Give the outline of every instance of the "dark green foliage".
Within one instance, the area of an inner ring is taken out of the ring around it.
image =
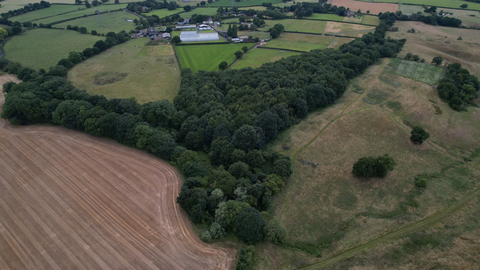
[[[237,234],[239,238],[248,243],[255,243],[259,241],[263,240],[264,236],[263,234],[263,230],[265,223],[259,211],[252,207],[248,207],[238,214],[236,218],[235,225],[237,229]]]
[[[252,168],[262,168],[265,163],[265,158],[264,160],[263,155],[259,150],[255,149],[250,151],[249,151],[246,156],[246,163]]]
[[[275,161],[273,171],[276,174],[284,178],[284,179],[289,178],[292,173],[291,165],[291,161],[286,159],[278,159],[280,160]]]
[[[231,175],[238,179],[249,176],[249,166],[245,163],[240,161],[231,165],[228,171]]]
[[[207,204],[207,194],[206,190],[199,188],[194,188],[192,189],[187,189],[181,192],[177,198],[177,202],[185,211],[194,223],[201,223],[205,215],[205,211]]]
[[[352,173],[361,178],[376,177],[384,178],[388,172],[388,171],[392,171],[395,165],[395,161],[387,153],[383,156],[373,157],[365,157],[361,158],[353,165],[353,169]]]
[[[235,270],[248,270],[253,269],[253,268],[255,261],[255,250],[253,246],[249,246],[241,249],[237,255],[238,260],[235,267]]]
[[[283,243],[286,237],[286,230],[284,226],[282,225],[280,221],[275,219],[270,222],[264,227],[264,231],[265,239],[270,242],[278,244]]]
[[[258,148],[260,139],[259,136],[254,128],[254,127],[247,125],[243,125],[242,127],[236,130],[233,136],[232,141],[233,144],[235,148],[242,150],[246,152],[250,151],[256,148]]]
[[[190,177],[185,180],[182,186],[181,191],[182,191],[193,188],[197,187],[201,187],[202,185],[202,184],[198,179],[194,177]]]
[[[224,61],[219,64],[219,68],[220,70],[224,70],[228,67],[228,63],[225,61]]]
[[[433,63],[438,66],[439,64],[440,66],[443,60],[443,58],[439,56],[435,57],[434,57],[431,63]]]
[[[415,180],[415,186],[419,187],[420,188],[426,188],[427,184],[427,180],[424,178],[418,178],[416,179]]]
[[[182,42],[179,36],[174,36],[171,40],[172,43],[176,45],[177,44],[181,43]]]
[[[237,51],[234,53],[237,59],[241,58],[243,54],[241,51]]]
[[[208,170],[201,164],[196,162],[186,162],[182,167],[182,172],[188,177],[193,177],[197,176],[202,177],[207,175],[208,174]]]
[[[426,132],[422,127],[418,126],[416,126],[411,132],[411,138],[410,136],[411,141],[415,143],[416,144],[421,144],[426,140],[429,138],[429,133]]]
[[[438,93],[441,99],[448,102],[450,107],[455,110],[460,111],[465,110],[465,103],[470,103],[472,99],[476,98],[477,93],[480,89],[480,83],[477,77],[469,72],[467,69],[463,68],[461,64],[457,63],[449,64],[446,72],[442,79],[439,83],[437,87]]]

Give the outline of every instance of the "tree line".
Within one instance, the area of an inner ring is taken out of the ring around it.
[[[424,15],[420,12],[418,13],[414,13],[409,16],[402,13],[402,11],[398,11],[394,13],[388,11],[384,13],[379,13],[379,18],[384,21],[390,26],[394,24],[396,20],[405,21],[420,21],[432,25],[436,25],[454,27],[461,27],[462,21],[459,19],[446,16],[439,16],[433,11],[431,11],[431,15]]]
[[[30,3],[22,8],[17,9],[8,11],[9,12],[1,13],[0,15],[3,19],[7,19],[11,17],[19,15],[37,10],[47,8],[48,8],[52,5],[49,2],[45,1],[40,1],[40,3]]]
[[[281,238],[282,230],[277,226],[266,224],[260,213],[268,208],[273,195],[281,191],[292,172],[290,157],[278,152],[265,150],[265,145],[275,139],[279,133],[307,116],[309,112],[332,105],[345,92],[349,80],[361,74],[381,57],[391,57],[400,51],[406,40],[385,39],[385,33],[388,26],[382,22],[375,31],[340,47],[340,49],[314,50],[308,53],[265,64],[256,69],[249,68],[216,72],[200,71],[194,74],[188,69],[183,69],[180,90],[172,103],[166,100],[139,105],[135,99],[107,99],[103,96],[90,94],[76,88],[64,78],[68,70],[65,61],[47,71],[17,67],[14,73],[24,82],[17,84],[8,82],[4,87],[6,97],[2,117],[17,125],[48,123],[86,132],[93,135],[112,138],[124,144],[139,148],[167,160],[180,169],[186,178],[177,201],[194,223],[205,223],[209,226],[201,235],[206,240],[224,237],[227,232],[234,232],[244,241],[254,243],[267,237],[273,241]],[[107,34],[107,40],[98,41],[91,50],[101,50],[114,43],[118,35]],[[87,54],[73,52],[66,60],[72,62],[82,60]],[[10,70],[13,64],[2,58],[0,66],[3,70]]]

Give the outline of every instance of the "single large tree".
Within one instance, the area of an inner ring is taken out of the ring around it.
[[[416,126],[411,132],[411,138],[410,136],[411,141],[415,143],[416,144],[421,144],[426,140],[429,138],[429,133],[426,132],[422,127],[418,126]]]
[[[438,66],[439,64],[440,66],[443,60],[443,58],[439,56],[435,57],[434,57],[431,63],[433,63]]]
[[[237,215],[235,223],[237,230],[237,234],[239,238],[246,242],[250,243],[254,243],[263,240],[264,236],[263,231],[265,223],[259,211],[251,207],[247,207],[241,212]]]

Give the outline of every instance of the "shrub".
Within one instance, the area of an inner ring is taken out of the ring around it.
[[[419,187],[420,188],[426,188],[427,182],[425,178],[417,178],[415,181],[415,186]]]
[[[286,231],[284,226],[278,220],[274,220],[264,227],[264,234],[267,241],[274,243],[282,243],[285,239],[286,235]]]
[[[353,169],[352,173],[359,177],[363,178],[372,177],[377,177],[384,178],[388,172],[388,171],[392,171],[396,163],[395,163],[394,159],[387,154],[383,156],[373,157],[362,157],[353,165]]]
[[[416,126],[411,132],[411,138],[410,136],[411,141],[415,143],[416,144],[421,144],[426,140],[429,138],[429,133],[426,132],[422,127],[418,126]]]

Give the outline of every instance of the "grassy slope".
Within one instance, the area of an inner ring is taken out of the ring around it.
[[[217,11],[218,8],[212,7],[214,8],[198,8],[194,9],[189,12],[182,13],[181,17],[186,18],[190,18],[193,14],[202,15],[209,15],[211,16],[216,15]]]
[[[133,96],[141,103],[158,100],[167,99],[172,101],[178,91],[180,83],[180,69],[173,53],[173,48],[169,45],[145,46],[149,39],[134,39],[122,44],[114,47],[77,65],[69,71],[69,78],[76,87],[87,90],[90,94],[98,94],[106,96],[108,98],[129,98]],[[127,73],[126,78],[119,82],[105,85],[96,85],[92,83],[94,76],[101,72],[112,72]]]
[[[283,33],[277,38],[269,41],[264,47],[296,50],[303,51],[307,52],[316,49],[323,49],[327,48],[329,44],[333,41],[335,37],[327,36],[321,36],[300,34],[288,33]]]
[[[248,0],[250,1],[244,0],[239,1],[241,2],[235,2],[234,6],[238,7],[257,6],[261,6],[263,2],[270,2],[273,4],[280,3],[283,1],[279,0]],[[224,6],[231,7],[232,3],[231,0],[217,0],[219,1],[215,1],[210,4],[207,3],[207,7],[210,6]]]
[[[248,44],[235,44],[219,45],[216,44],[212,45],[204,45],[182,46],[177,46],[176,49],[179,60],[181,62],[182,68],[190,68],[194,72],[201,70],[207,70],[211,71],[218,70],[218,67],[221,62],[225,61],[228,63],[232,63],[236,58],[234,54],[237,51],[241,51],[242,46],[248,46]]]
[[[69,51],[82,51],[88,47],[92,47],[95,42],[104,38],[86,34],[84,35],[74,31],[70,31],[50,29],[35,29],[14,37],[5,44],[5,54],[8,60],[20,62],[24,66],[31,67],[36,69],[43,68],[47,69],[52,66],[56,65],[59,60],[68,57]]]
[[[161,18],[172,15],[178,13],[183,12],[183,9],[179,8],[178,8],[174,10],[162,9],[154,10],[150,12],[145,14],[147,16],[157,15],[158,16]]]
[[[95,15],[96,13],[96,8],[91,8],[82,10],[69,13],[44,19],[33,21],[38,24],[42,23],[45,24],[50,24],[56,22],[83,16]],[[103,12],[121,9],[126,7],[126,4],[119,4],[115,5],[103,5],[99,6],[99,12]]]
[[[257,49],[252,49],[233,65],[230,67],[233,69],[238,69],[250,67],[255,68],[260,67],[264,63],[270,62],[274,62],[287,57],[300,54],[300,53],[284,51],[277,50]]]
[[[276,197],[270,215],[283,221],[288,231],[288,242],[300,246],[311,245],[315,248],[323,244],[331,243],[330,247],[323,251],[323,258],[327,259],[347,249],[373,239],[385,232],[394,231],[402,226],[416,222],[441,210],[480,185],[477,171],[459,161],[479,145],[480,125],[478,121],[479,109],[470,108],[468,113],[456,113],[440,101],[434,89],[425,84],[390,74],[384,70],[388,61],[372,67],[363,75],[351,83],[348,91],[333,107],[311,114],[306,120],[282,134],[271,147],[284,152],[292,157],[295,170],[286,190]],[[384,154],[388,153],[396,159],[398,165],[386,178],[361,181],[351,175],[352,164],[361,156]],[[276,264],[288,268],[298,268],[312,263],[315,259],[281,247],[265,247],[266,251]],[[428,187],[425,192],[414,196],[418,208],[407,206],[407,211],[390,218],[375,218],[372,214],[395,213],[401,204],[408,201],[407,196],[414,190],[413,179],[419,173],[440,173],[439,178],[428,179]],[[409,125],[423,125],[430,133],[431,139],[420,146],[411,144],[408,138],[411,129]],[[272,261],[260,255],[259,269],[271,269]],[[316,168],[297,162],[298,158],[319,163]],[[367,103],[365,98],[376,101]],[[414,231],[423,227],[413,226]],[[444,112],[439,114],[435,106]],[[356,261],[361,265],[365,262]]]
[[[327,23],[326,21],[301,20],[290,19],[286,19],[282,20],[270,20],[266,21],[267,26],[265,27],[265,31],[269,28],[274,26],[276,24],[281,24],[285,27],[285,31],[300,32],[309,33],[322,34],[325,27]]]
[[[85,6],[81,5],[53,5],[49,8],[47,8],[30,12],[20,15],[8,18],[10,19],[8,20],[14,21],[25,22],[53,16],[60,14],[79,10],[80,9],[85,9]]]
[[[119,12],[115,12],[109,13],[102,15],[102,19],[104,26],[100,26],[98,22],[98,18],[95,16],[91,16],[61,23],[54,26],[56,27],[65,28],[69,25],[73,26],[86,27],[88,31],[95,30],[99,33],[103,33],[105,34],[112,31],[116,33],[124,30],[128,31],[135,28],[134,22],[127,22],[126,19],[133,20],[139,17],[132,14],[122,11]]]
[[[322,20],[337,21],[343,21],[344,17],[336,15],[337,14],[321,14],[315,13],[311,16],[306,19],[318,19]]]

